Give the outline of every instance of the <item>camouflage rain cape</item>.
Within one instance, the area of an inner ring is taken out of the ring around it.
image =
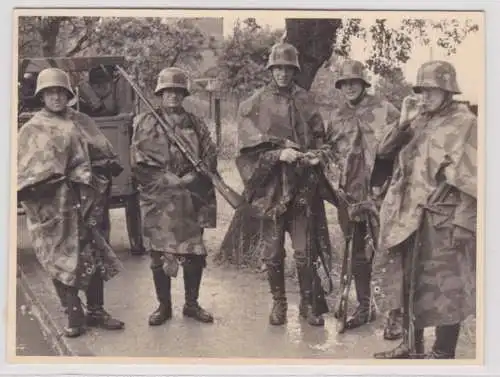
[[[195,169],[177,147],[170,142],[162,127],[151,112],[138,115],[134,121],[134,131],[131,148],[131,161],[133,174],[138,183],[140,195],[140,204],[143,227],[144,247],[149,251],[159,251],[182,255],[189,254],[206,255],[201,232],[202,228],[216,228],[216,202],[215,189],[210,179],[200,175],[187,187],[172,186],[172,181]],[[170,120],[166,123],[171,125],[175,133],[184,139],[189,146],[192,154],[203,161],[213,172],[217,172],[217,160],[216,149],[204,122],[190,113],[183,111],[177,114],[167,114],[162,110],[157,110],[157,114]]]
[[[119,272],[121,265],[111,249],[100,250],[93,241],[91,234],[85,224],[91,219],[97,220],[97,229],[105,227],[102,221],[106,218],[104,214],[110,182],[110,176],[120,174],[122,168],[109,142],[90,117],[68,108],[63,116],[51,113],[44,109],[36,113],[18,132],[18,197],[27,215],[28,231],[38,260],[51,277],[67,285],[85,289],[96,268],[102,275],[104,280],[108,280]]]
[[[335,162],[336,169],[328,169],[326,174],[333,174],[328,180],[338,182],[338,186],[343,189],[353,203],[364,201],[369,198],[372,179],[379,179],[373,177],[375,162],[377,157],[378,147],[384,136],[398,122],[400,113],[392,104],[375,96],[365,93],[360,102],[353,106],[347,100],[335,111],[331,115],[327,127],[327,142],[330,146],[331,159]],[[338,205],[340,227],[345,233],[348,219],[346,203],[342,202]]]
[[[415,234],[421,247],[409,246],[419,252],[416,274],[415,304],[416,324],[419,328],[457,323],[475,313],[476,208],[477,186],[477,119],[464,105],[452,102],[434,116],[420,115],[411,125],[412,139],[400,150],[396,169],[380,212],[381,227],[379,240],[381,248],[389,250],[378,254],[376,264],[382,271],[381,279],[376,282],[380,290],[380,294],[392,302],[389,306],[398,307],[400,298],[391,294],[392,289],[401,285],[403,273],[400,254],[409,252],[405,241]],[[432,203],[427,200],[435,191],[440,181],[446,182],[446,191]],[[453,232],[459,226],[469,236],[465,241],[454,239]],[[390,134],[385,143],[390,144]]]
[[[245,252],[245,263],[258,263],[269,247],[271,240],[262,238],[261,226],[271,225],[283,215],[291,205],[301,198],[311,206],[312,214],[309,223],[311,238],[317,242],[314,248],[315,256],[322,254],[327,268],[331,266],[331,248],[323,199],[335,202],[330,183],[326,180],[323,170],[328,164],[328,154],[323,151],[325,134],[323,121],[310,96],[304,89],[295,85],[288,98],[278,93],[278,89],[273,83],[258,91],[241,105],[239,111],[238,132],[240,151],[236,164],[244,185],[243,195],[256,211],[252,212],[244,208],[236,211],[221,246],[221,255],[226,259],[237,259]],[[306,168],[302,170],[293,165],[279,162],[281,149],[294,146],[303,150],[316,150],[323,161],[315,168]],[[279,237],[280,227],[276,227],[276,233],[266,232],[271,238]]]

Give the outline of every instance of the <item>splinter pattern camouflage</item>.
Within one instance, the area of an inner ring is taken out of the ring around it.
[[[346,101],[336,110],[331,114],[327,124],[327,143],[329,144],[331,157],[336,165],[327,174],[336,172],[338,178],[328,177],[333,181],[339,182],[339,186],[357,202],[368,200],[370,178],[374,167],[378,145],[382,140],[385,134],[395,126],[399,119],[400,113],[392,104],[373,95],[365,94],[364,98],[355,107]],[[358,159],[363,159],[362,164]]]
[[[418,70],[416,83],[413,90],[417,93],[420,93],[422,88],[439,88],[455,94],[460,94],[461,92],[457,82],[456,71],[453,65],[444,61],[431,61],[423,64]]]
[[[298,59],[298,52],[296,48],[292,45],[287,43],[276,43],[272,48],[269,56],[267,65],[265,69],[270,69],[271,67],[279,65],[292,66],[299,70],[300,70],[300,65]]]
[[[348,80],[357,79],[362,80],[366,87],[371,87],[371,85],[368,81],[365,75],[365,69],[364,65],[360,62],[355,60],[348,60],[342,63],[338,73],[338,77],[335,82],[335,87],[339,90],[342,82]]]
[[[416,277],[415,310],[417,327],[422,327],[456,323],[475,313],[475,269],[476,247],[475,241],[477,208],[476,196],[477,190],[477,119],[463,104],[452,103],[433,116],[421,115],[412,124],[413,139],[399,152],[396,169],[380,212],[380,245],[382,251],[375,258],[375,270],[381,271],[376,282],[379,294],[393,301],[389,309],[400,306],[399,295],[394,295],[394,291],[400,292],[402,275],[402,252],[410,256],[414,246],[417,246],[419,255]],[[450,188],[448,193],[434,203],[428,203],[428,199],[435,191],[439,184],[440,176]],[[454,232],[458,228],[470,236],[464,240],[456,239]],[[418,238],[417,245],[407,245],[406,241],[417,234]],[[386,139],[397,139],[397,129]]]
[[[170,67],[162,70],[158,76],[157,85],[155,91],[155,95],[160,95],[163,90],[169,88],[178,88],[186,90],[186,94],[189,94],[189,79],[187,73],[182,70],[182,69],[174,67]]]
[[[18,193],[20,193],[21,203],[27,215],[28,229],[35,253],[40,263],[52,278],[56,279],[67,285],[85,289],[94,271],[99,270],[104,280],[108,280],[117,274],[121,267],[118,259],[111,249],[97,251],[91,235],[84,225],[94,219],[99,230],[104,227],[104,202],[109,199],[105,196],[110,182],[106,176],[94,173],[94,166],[108,167],[112,165],[119,165],[115,170],[115,176],[120,170],[121,166],[108,141],[89,117],[71,109],[63,116],[56,115],[44,109],[35,114],[20,130],[18,136]]]
[[[206,255],[201,232],[202,228],[216,228],[216,202],[215,189],[210,179],[199,175],[192,184],[187,187],[176,186],[174,182],[189,171],[193,170],[192,164],[187,160],[177,147],[170,142],[152,113],[139,114],[134,121],[134,130],[131,148],[131,159],[132,173],[137,181],[140,194],[140,204],[143,227],[144,247],[149,251],[157,251],[182,255]],[[192,154],[203,161],[215,173],[217,168],[216,148],[210,136],[208,129],[203,121],[189,113],[185,112],[179,114],[168,114],[175,132],[179,134],[189,145]],[[164,110],[158,110],[160,115],[165,116]]]
[[[239,110],[238,132],[240,152],[236,164],[245,187],[243,194],[255,208],[257,214],[253,214],[244,207],[236,211],[221,246],[221,254],[233,259],[243,252],[247,262],[255,262],[254,257],[260,262],[264,259],[276,254],[276,245],[284,234],[283,217],[289,214],[292,207],[298,204],[311,206],[312,213],[308,223],[314,245],[307,245],[313,255],[322,255],[328,268],[331,268],[332,252],[323,200],[331,190],[332,182],[326,182],[321,171],[323,166],[327,165],[328,155],[322,153],[325,137],[324,124],[311,96],[307,91],[295,85],[287,96],[283,95],[274,83],[270,83],[241,104]],[[318,180],[309,178],[309,169],[299,169],[295,166],[281,163],[279,157],[282,149],[287,147],[315,152],[325,163],[317,166]],[[313,193],[317,194],[312,198],[308,197]]]

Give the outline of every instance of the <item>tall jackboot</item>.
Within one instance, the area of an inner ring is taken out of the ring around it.
[[[403,340],[398,346],[393,349],[387,351],[379,352],[374,354],[374,358],[379,359],[419,359],[424,357],[424,329],[416,329],[415,331],[416,355],[411,355],[410,352],[408,332],[405,329],[403,332]]]
[[[200,256],[193,256],[195,257],[187,258],[183,266],[183,274],[185,293],[185,304],[183,308],[183,315],[204,323],[212,323],[214,320],[213,315],[201,307],[198,302],[200,286],[204,267],[205,267],[205,258]]]
[[[275,326],[282,325],[287,321],[287,311],[288,307],[287,302],[285,287],[284,263],[273,265],[270,264],[267,266],[268,280],[273,300],[273,306],[269,318],[270,324]]]
[[[314,271],[306,266],[297,266],[298,279],[300,290],[300,295],[299,314],[312,326],[324,326],[324,319],[322,314],[328,310],[324,294],[319,294],[320,289],[313,289],[313,278],[316,286],[321,283],[315,274]],[[316,296],[313,301],[313,295],[317,295]],[[314,301],[315,305],[312,305]]]
[[[375,308],[372,304],[371,299],[371,289],[370,285],[371,281],[371,264],[366,261],[353,260],[355,265],[353,269],[354,279],[358,303],[358,306],[352,316],[347,320],[346,329],[355,329],[367,323],[372,322],[376,319],[376,315]]]
[[[159,305],[155,311],[149,316],[148,322],[150,326],[158,326],[164,323],[168,320],[172,318],[171,284],[171,278],[166,275],[161,265],[159,266],[151,267],[152,272],[153,276],[153,280],[157,298]]]
[[[436,339],[431,351],[425,358],[428,359],[455,359],[455,353],[459,335],[460,331],[460,323],[456,324],[450,325],[437,326],[435,330]]]
[[[409,304],[407,295],[404,296],[402,321],[403,329],[403,340],[398,346],[391,350],[380,352],[374,354],[374,358],[381,359],[419,359],[424,357],[424,329],[415,329],[415,349],[416,355],[411,355],[410,352],[408,328],[409,328],[408,306]]]
[[[63,331],[65,336],[71,338],[77,337],[81,335],[85,332],[85,317],[81,301],[78,295],[78,289],[74,287],[64,286],[65,295],[64,293],[65,299],[64,300],[67,305],[66,309],[67,313],[68,322],[67,327],[65,327]]]
[[[401,309],[392,309],[388,314],[386,322],[384,327],[383,338],[386,340],[396,340],[402,338],[403,334],[402,319],[402,313]]]
[[[86,317],[87,325],[93,327],[99,327],[108,330],[119,330],[124,328],[125,323],[113,317],[104,310],[104,282],[99,274],[100,273],[95,273],[92,278],[85,292],[87,300],[87,315]]]
[[[56,279],[52,279],[53,284],[57,295],[61,303],[63,310],[66,315],[68,314],[67,291],[67,287],[63,283]]]

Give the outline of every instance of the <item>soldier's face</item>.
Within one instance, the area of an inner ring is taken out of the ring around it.
[[[422,103],[423,109],[430,112],[436,111],[444,102],[447,96],[446,91],[439,88],[421,88]]]
[[[166,108],[176,108],[181,107],[185,96],[185,92],[183,89],[177,88],[168,88],[163,91],[162,95],[162,99],[163,105]]]
[[[57,113],[65,110],[69,101],[68,94],[65,89],[58,87],[51,87],[53,88],[48,88],[43,91],[42,98],[45,106],[49,111]]]
[[[364,89],[364,86],[362,81],[357,79],[354,79],[350,80],[346,80],[341,82],[341,84],[340,88],[343,93],[349,101],[353,101],[357,99],[362,93]]]
[[[111,82],[107,81],[102,81],[104,82],[94,82],[91,84],[92,88],[96,94],[97,95],[102,98],[109,94],[111,90]]]
[[[285,88],[290,86],[294,77],[295,73],[295,68],[291,66],[276,66],[272,67],[272,74],[275,81],[279,87],[281,87]]]

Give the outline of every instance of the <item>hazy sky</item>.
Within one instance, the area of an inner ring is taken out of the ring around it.
[[[437,47],[433,48],[433,59],[439,59],[446,60],[452,63],[456,67],[460,87],[461,87],[464,99],[477,103],[481,94],[482,87],[480,83],[482,79],[482,70],[484,70],[484,36],[481,30],[477,33],[469,36],[457,49],[457,53],[450,57],[445,56],[444,50]],[[224,34],[230,35],[235,22],[238,17],[241,19],[254,16],[258,24],[263,26],[268,25],[272,28],[284,28],[285,24],[284,17],[277,12],[269,11],[265,14],[260,13],[256,16],[255,11],[248,14],[241,12],[229,14],[224,13]],[[412,57],[403,68],[406,77],[409,82],[414,82],[416,77],[416,73],[419,66],[430,58],[430,48],[421,46],[415,46],[412,53]],[[362,60],[368,56],[364,49],[369,46],[369,41],[354,40],[352,58]],[[372,17],[357,14],[351,17],[362,18],[365,24],[371,24],[375,18],[380,18],[380,14]],[[389,19],[389,24],[396,26],[400,23],[401,16],[390,17],[388,12],[383,16]],[[440,15],[442,20],[443,14]]]

